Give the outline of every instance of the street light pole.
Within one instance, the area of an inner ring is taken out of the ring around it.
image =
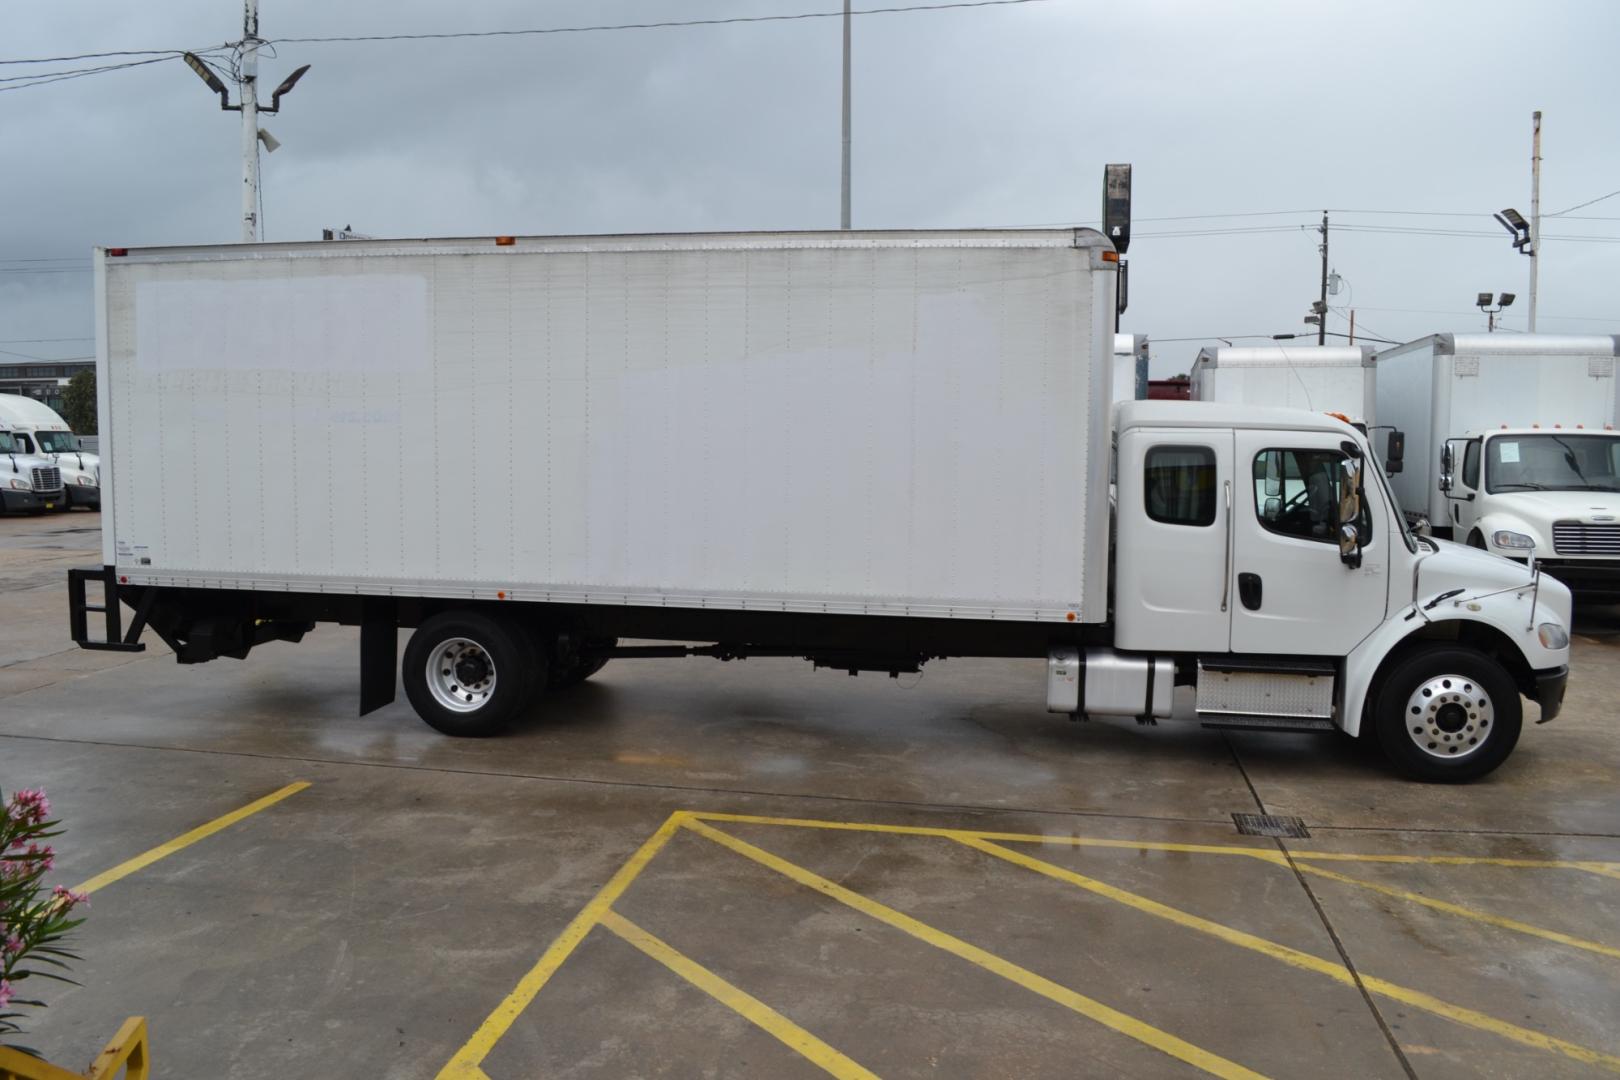
[[[240,66],[241,73],[240,106],[242,125],[243,181],[242,238],[244,243],[254,243],[260,239],[260,223],[258,213],[259,176],[257,102],[256,84],[258,51],[261,41],[258,36],[258,0],[244,0],[244,19]]]
[[[841,208],[840,229],[851,230],[851,29],[852,20],[851,0],[844,0],[843,25],[842,74],[842,147],[841,170]]]
[[[1328,281],[1329,266],[1328,245],[1329,220],[1328,212],[1324,209],[1321,227],[1321,279],[1320,300],[1318,306],[1319,324],[1318,345],[1325,345],[1327,311]]]
[[[1539,182],[1541,157],[1541,113],[1538,109],[1533,114],[1532,191],[1532,210],[1530,226],[1530,250],[1531,260],[1529,278],[1528,333],[1536,333],[1538,285],[1538,270],[1541,251]]]

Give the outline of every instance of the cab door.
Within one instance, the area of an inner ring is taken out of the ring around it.
[[[1232,500],[1234,495],[1233,434],[1230,429],[1186,428],[1130,428],[1120,436],[1117,454],[1117,490],[1114,609],[1117,645],[1123,649],[1224,652],[1228,649],[1233,602],[1230,579]]]
[[[1242,478],[1233,511],[1233,594],[1231,648],[1236,653],[1344,656],[1383,622],[1387,606],[1390,539],[1388,517],[1377,483],[1366,470],[1378,467],[1371,459],[1362,464],[1361,565],[1352,568],[1340,559],[1336,515],[1345,476],[1343,438],[1329,432],[1239,430],[1235,435],[1235,470]]]

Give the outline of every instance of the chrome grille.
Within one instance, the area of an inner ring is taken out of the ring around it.
[[[55,467],[37,467],[32,469],[32,483],[34,492],[54,492],[62,490],[62,484],[60,470]]]
[[[1560,521],[1553,524],[1553,544],[1556,555],[1620,555],[1620,524],[1589,524],[1572,521]]]

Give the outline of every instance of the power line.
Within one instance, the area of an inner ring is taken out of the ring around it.
[[[67,56],[21,59],[0,59],[0,65],[18,65],[69,62],[88,59],[134,56],[163,56],[180,55],[180,50],[129,50],[80,54]]]
[[[0,81],[14,83],[11,85],[0,86],[0,92],[14,91],[47,84],[65,81],[177,59],[181,54],[175,53],[150,59],[62,72],[47,72],[32,76],[22,76]]]
[[[1620,189],[1573,206],[1563,211],[1544,215],[1546,217],[1559,217],[1569,213],[1574,210],[1580,209],[1608,199],[1620,195]]]
[[[484,31],[357,35],[313,37],[286,37],[270,39],[273,43],[294,43],[298,44],[461,39],[545,35],[795,21],[844,17],[841,9],[837,11],[813,12],[773,15],[723,17],[703,19]],[[955,0],[945,3],[898,6],[852,10],[849,14],[858,16],[1006,6],[1053,2],[1053,0]]]

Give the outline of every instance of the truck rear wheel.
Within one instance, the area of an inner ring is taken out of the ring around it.
[[[450,611],[430,617],[413,634],[405,649],[402,665],[402,681],[413,708],[426,723],[445,734],[462,737],[487,737],[505,730],[534,697],[545,676],[545,655],[532,648],[528,634],[505,620],[470,611]]]
[[[1399,770],[1415,779],[1434,782],[1465,782],[1489,774],[1510,755],[1519,737],[1522,720],[1522,702],[1513,680],[1494,659],[1473,649],[1447,645],[1420,648],[1397,662],[1377,695],[1374,720],[1378,740],[1386,755]]]

